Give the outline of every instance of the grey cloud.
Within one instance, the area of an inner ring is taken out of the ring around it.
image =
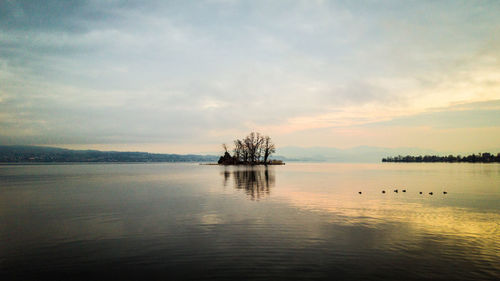
[[[92,6],[89,1],[59,1],[55,0],[39,1],[26,1],[9,0],[0,2],[0,16],[2,19],[2,30],[14,30],[22,32],[30,30],[41,31],[47,30],[69,32],[83,32],[87,29],[84,22],[94,21],[105,18],[106,11]]]
[[[500,119],[497,117],[500,116],[500,100],[494,100],[496,101],[480,102],[463,104],[452,106],[448,108],[440,108],[433,111],[398,118],[388,121],[365,124],[364,127],[391,126],[402,126],[406,127],[419,126],[423,126],[443,129],[462,128],[500,127]]]
[[[448,51],[459,58],[463,51],[478,47],[471,43],[456,44],[468,38],[480,37],[492,29],[484,23],[498,22],[491,18],[499,4],[492,2],[488,11],[480,7],[449,7],[446,3],[416,2],[402,5],[398,2],[375,4],[370,2],[252,1],[223,2],[203,1],[149,1],[143,2],[115,1],[2,1],[0,5],[0,113],[5,117],[0,123],[3,133],[0,142],[17,141],[48,143],[54,142],[83,143],[159,141],[190,141],[214,130],[248,130],[248,124],[276,125],[298,116],[332,112],[342,107],[372,103],[402,105],[410,98],[406,92],[376,83],[377,79],[404,79],[418,81],[442,71],[435,62],[451,63],[455,59],[442,55]],[[482,17],[473,26],[465,23],[467,9]],[[421,57],[431,50],[440,49],[431,42],[450,48],[433,55],[438,58]],[[448,37],[462,27],[464,31],[456,38]],[[424,23],[429,19],[434,21],[431,25]]]

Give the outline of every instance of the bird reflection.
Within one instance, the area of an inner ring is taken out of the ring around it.
[[[274,188],[275,180],[274,168],[264,167],[235,167],[231,168],[226,168],[223,173],[224,177],[224,186],[226,186],[232,175],[234,182],[234,188],[240,190],[244,190],[251,200],[258,200],[270,194],[270,190],[273,186]]]

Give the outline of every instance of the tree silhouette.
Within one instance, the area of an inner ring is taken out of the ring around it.
[[[491,153],[479,153],[478,155],[474,154],[462,157],[461,155],[453,156],[455,155],[441,156],[432,155],[418,156],[409,156],[411,155],[403,156],[399,155],[399,156],[383,158],[381,162],[442,162],[455,163],[459,162],[478,163],[489,163],[500,162],[500,152],[496,156]]]
[[[227,146],[223,144],[224,151],[224,156],[221,156],[218,162],[220,164],[230,165],[239,164],[248,164],[252,165],[259,164],[270,164],[269,158],[276,150],[275,145],[269,136],[264,136],[257,132],[252,132],[244,138],[234,140],[233,157],[229,154]],[[279,161],[275,161],[272,164],[283,164]]]
[[[268,158],[271,154],[275,152],[275,146],[270,137],[269,136],[265,136],[264,139],[263,147],[264,157],[264,163],[267,163]]]

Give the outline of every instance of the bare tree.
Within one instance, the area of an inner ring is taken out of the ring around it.
[[[245,148],[247,159],[245,160],[252,162],[253,162],[253,145],[254,133],[250,133],[243,141],[245,145],[246,150]]]
[[[275,153],[275,146],[270,137],[269,136],[265,136],[263,141],[263,145],[262,150],[263,148],[264,160],[263,158],[264,163],[267,163],[268,158],[271,154]]]
[[[237,161],[244,161],[243,157],[245,152],[244,149],[245,151],[244,143],[240,140],[238,139],[234,141],[235,148],[234,149],[234,157],[235,157]]]
[[[275,146],[272,142],[270,136],[264,136],[256,132],[252,132],[242,139],[238,139],[234,140],[234,156],[229,160],[220,160],[232,163],[247,163],[245,164],[267,163],[268,159],[271,154],[275,152]],[[228,147],[225,143],[222,146],[226,154],[228,154],[227,158],[229,158]]]
[[[245,139],[244,142],[248,151],[250,163],[257,163],[260,159],[261,155],[260,154],[260,148],[263,142],[263,139],[260,133],[251,132]]]

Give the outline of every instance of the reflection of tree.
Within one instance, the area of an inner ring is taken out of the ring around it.
[[[224,185],[227,185],[228,181],[232,174],[234,181],[234,188],[244,190],[247,195],[251,197],[252,200],[258,200],[270,194],[270,189],[275,185],[275,180],[274,169],[266,167],[246,167],[241,169],[237,168],[231,172],[227,170],[224,171]]]

